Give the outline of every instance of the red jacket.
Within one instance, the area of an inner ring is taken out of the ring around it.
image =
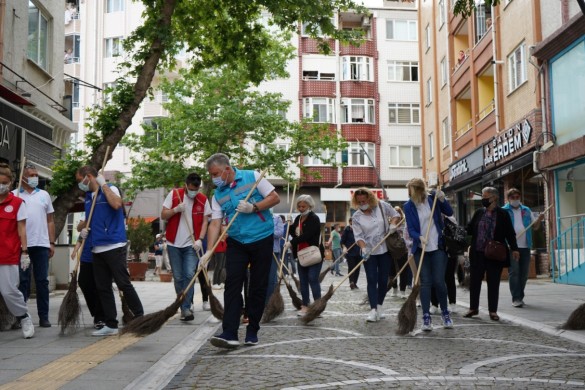
[[[18,233],[18,229],[17,214],[23,202],[21,198],[15,197],[10,191],[7,197],[0,205],[0,237],[2,237],[3,249],[0,258],[0,265],[18,265],[20,260],[21,250],[21,242]]]
[[[192,230],[196,241],[200,236],[202,226],[207,198],[203,193],[198,193],[194,199],[194,204],[192,210],[192,217],[193,225]],[[181,221],[181,217],[182,213],[177,213],[168,220],[166,231],[166,239],[172,244],[174,243],[178,229],[180,223],[186,223]],[[184,188],[180,189],[173,189],[172,205],[171,208],[176,207],[184,198]]]

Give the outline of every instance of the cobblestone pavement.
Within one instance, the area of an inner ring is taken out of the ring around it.
[[[504,321],[494,322],[484,315],[470,319],[462,318],[465,308],[457,307],[453,317],[455,329],[442,329],[440,315],[433,315],[434,328],[432,332],[416,331],[420,326],[420,316],[413,335],[397,336],[397,314],[405,299],[387,297],[383,308],[388,317],[376,323],[366,323],[365,318],[370,307],[362,304],[366,294],[366,284],[362,274],[361,289],[350,291],[347,282],[334,294],[321,318],[306,326],[299,322],[284,285],[281,291],[287,305],[285,313],[269,324],[263,324],[259,333],[260,344],[253,347],[241,347],[232,351],[221,350],[205,343],[168,385],[166,389],[302,389],[325,388],[329,389],[444,388],[462,389],[505,388],[522,389],[585,388],[585,346]],[[337,284],[342,278],[328,276],[322,285]],[[458,294],[467,299],[468,292],[458,288]],[[246,329],[242,325],[239,336],[242,342]]]

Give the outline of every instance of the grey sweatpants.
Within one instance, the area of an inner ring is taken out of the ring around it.
[[[19,265],[0,265],[0,293],[3,297],[7,307],[13,316],[18,317],[24,316],[28,311],[23,295],[18,289],[19,277]]]

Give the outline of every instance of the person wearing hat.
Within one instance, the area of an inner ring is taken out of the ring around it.
[[[154,275],[156,275],[161,272],[162,267],[163,255],[163,247],[162,234],[158,233],[156,237],[154,245],[155,265]]]

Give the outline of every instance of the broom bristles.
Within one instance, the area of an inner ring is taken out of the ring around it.
[[[61,327],[61,334],[65,334],[66,332],[75,330],[78,326],[81,312],[81,308],[77,291],[78,282],[77,281],[77,272],[73,270],[71,281],[69,285],[68,290],[63,299],[58,314],[58,323]]]
[[[138,317],[136,318],[120,330],[120,335],[128,333],[138,336],[146,336],[156,332],[173,316],[176,314],[184,298],[185,297],[181,294],[171,305],[164,309],[157,312]]]
[[[369,303],[369,297],[366,295],[363,299],[361,303],[358,305],[365,305]]]
[[[300,291],[300,283],[299,279],[294,276],[294,274],[291,274],[293,280],[297,289],[297,291]]]
[[[284,303],[283,298],[280,292],[280,283],[278,283],[274,291],[269,299],[264,311],[262,319],[262,323],[267,323],[271,321],[284,312]]]
[[[316,300],[310,305],[309,305],[307,309],[307,313],[300,319],[305,325],[317,318],[321,313],[325,310],[327,303],[332,296],[334,291],[333,283],[326,294],[320,298]]]
[[[289,283],[285,283],[287,289],[289,293],[289,295],[292,301],[293,306],[298,310],[300,310],[302,306],[302,301],[298,296]]]
[[[123,324],[127,324],[131,322],[135,317],[131,310],[130,309],[124,296],[121,292],[120,294],[121,304],[123,314],[122,319]]]
[[[416,324],[417,318],[416,300],[419,293],[420,287],[417,283],[417,285],[413,286],[411,293],[401,308],[398,314],[398,326],[397,335],[405,335],[413,331]]]
[[[568,319],[561,327],[562,329],[569,330],[585,330],[585,304],[582,304],[576,309],[572,312]]]
[[[324,279],[328,272],[330,272],[330,271],[332,267],[330,264],[325,270],[320,273],[319,278],[319,283],[322,283]]]
[[[206,283],[206,288],[208,293],[211,313],[217,319],[221,321],[223,320],[224,313],[224,309],[221,303],[217,297],[214,294],[210,285]]]

